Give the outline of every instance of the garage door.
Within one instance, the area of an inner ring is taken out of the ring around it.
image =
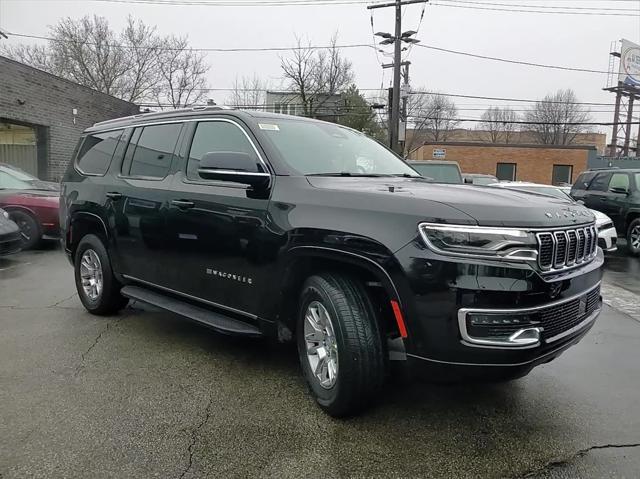
[[[37,177],[38,176],[37,165],[37,153],[35,145],[0,144],[0,163],[3,163],[15,166]]]

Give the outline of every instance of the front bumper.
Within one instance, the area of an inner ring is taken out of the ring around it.
[[[8,255],[19,252],[22,246],[22,240],[21,235],[19,229],[16,231],[12,231],[8,233],[0,234],[0,256]]]
[[[601,310],[601,300],[599,289],[602,274],[603,254],[600,249],[592,261],[571,271],[543,276],[525,264],[483,262],[439,256],[422,245],[420,241],[414,241],[395,253],[403,272],[399,288],[408,334],[404,342],[407,359],[418,366],[450,366],[472,375],[480,375],[483,369],[505,369],[526,374],[535,365],[551,360],[582,338],[594,323]],[[529,316],[527,321],[537,322],[538,336],[526,336],[528,340],[511,344],[485,343],[476,341],[466,328],[468,316],[472,314],[498,313],[506,317]],[[545,317],[538,317],[542,311]]]
[[[614,227],[604,229],[598,231],[598,244],[601,249],[605,252],[615,252],[617,249],[617,231]]]

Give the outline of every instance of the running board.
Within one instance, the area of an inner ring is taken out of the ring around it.
[[[187,318],[207,326],[221,333],[235,335],[258,337],[262,336],[261,332],[257,327],[227,316],[223,314],[199,307],[183,301],[165,295],[143,287],[129,285],[122,288],[120,292],[123,296],[140,301]]]

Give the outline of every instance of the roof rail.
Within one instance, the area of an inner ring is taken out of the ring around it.
[[[196,106],[185,108],[143,113],[104,121],[95,123],[93,126],[103,126],[108,124],[125,120],[133,120],[145,118],[153,118],[167,115],[169,113],[183,113],[195,111],[208,111],[231,110],[235,109],[233,107],[222,105],[204,105],[200,106]]]
[[[590,168],[586,171],[594,171],[607,170],[616,169],[620,169],[620,167],[616,166],[612,166],[608,167],[598,167]]]

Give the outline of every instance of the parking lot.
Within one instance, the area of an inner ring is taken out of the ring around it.
[[[30,477],[251,477],[637,477],[640,465],[640,261],[626,257],[623,251],[608,259],[604,291],[607,305],[590,335],[556,361],[537,368],[526,378],[506,384],[476,385],[388,385],[379,405],[360,418],[333,420],[322,413],[307,396],[293,348],[222,336],[171,315],[133,304],[122,314],[108,318],[91,317],[82,307],[75,292],[72,270],[57,245],[0,259],[0,479]]]

